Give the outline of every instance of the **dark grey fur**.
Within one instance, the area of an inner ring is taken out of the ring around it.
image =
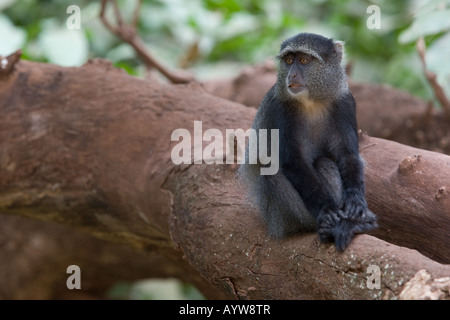
[[[280,170],[274,175],[261,175],[260,170],[263,164],[249,164],[247,147],[246,164],[242,165],[239,171],[241,177],[248,187],[251,198],[257,204],[268,227],[269,234],[276,237],[282,237],[298,233],[317,230],[320,238],[323,242],[334,241],[338,250],[342,250],[349,244],[354,233],[363,233],[376,227],[376,216],[368,209],[364,196],[364,183],[363,164],[358,151],[358,141],[354,100],[348,88],[346,74],[342,65],[343,47],[342,43],[314,34],[302,33],[283,42],[279,53],[280,64],[277,82],[268,92],[261,103],[253,124],[253,129],[274,129],[278,129],[280,134]],[[310,61],[306,66],[293,64],[289,65],[283,60],[288,55],[295,57],[306,55]],[[288,83],[299,80],[304,90],[298,95],[289,91]],[[293,70],[298,70],[297,79],[293,75]],[[268,140],[270,151],[270,136]]]

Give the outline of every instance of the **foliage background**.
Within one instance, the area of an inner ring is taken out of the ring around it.
[[[275,56],[282,40],[301,31],[318,33],[346,42],[347,61],[353,64],[352,78],[357,81],[388,84],[408,91],[427,100],[432,98],[432,93],[425,80],[414,42],[423,34],[428,45],[427,62],[430,69],[438,74],[439,81],[450,96],[450,65],[448,61],[450,54],[450,0],[420,0],[398,1],[376,0],[369,1],[353,0],[334,1],[316,0],[284,0],[280,1],[264,0],[144,0],[140,11],[139,34],[154,54],[168,66],[190,68],[200,80],[232,76],[239,72],[244,65],[254,64]],[[6,55],[19,48],[23,48],[25,59],[48,62],[68,66],[79,66],[91,57],[106,57],[133,75],[143,75],[145,71],[130,47],[122,43],[104,27],[98,18],[100,2],[67,0],[0,0],[0,54]],[[75,4],[81,8],[81,30],[68,30],[66,22],[71,13],[66,12],[67,7]],[[381,28],[370,30],[365,23],[371,14],[366,11],[370,5],[377,5],[381,12]],[[125,16],[131,17],[136,0],[118,0],[120,7]]]
[[[356,81],[388,84],[407,91],[426,100],[434,99],[432,92],[425,79],[415,44],[419,36],[424,36],[427,44],[426,60],[429,69],[437,74],[439,82],[450,97],[450,0],[419,0],[399,1],[377,0],[368,1],[358,0],[329,1],[321,0],[188,0],[144,0],[141,8],[138,29],[140,36],[154,55],[170,67],[191,69],[199,80],[204,80],[234,76],[245,66],[258,63],[272,58],[276,55],[282,40],[301,32],[311,32],[345,41],[347,61],[353,65],[351,78]],[[22,58],[67,66],[81,66],[88,58],[102,57],[112,60],[115,65],[136,76],[144,76],[145,69],[129,46],[122,43],[104,27],[98,17],[100,10],[100,1],[52,0],[0,0],[0,55],[7,55],[20,48],[24,49]],[[155,298],[152,292],[163,292],[158,284],[145,282],[133,285],[120,284],[109,293],[114,297]],[[167,290],[172,290],[177,298],[199,298],[198,293],[183,285],[170,280]],[[66,10],[71,5],[77,5],[81,10],[81,30],[70,30],[65,23],[72,13]],[[381,12],[381,28],[370,30],[366,23],[372,13],[367,13],[367,7],[377,5]],[[136,1],[118,0],[120,9],[127,18],[131,18]]]

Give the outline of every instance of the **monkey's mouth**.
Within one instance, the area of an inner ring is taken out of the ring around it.
[[[293,94],[298,94],[302,92],[302,91],[306,89],[306,87],[298,83],[292,83],[288,85],[288,90]]]

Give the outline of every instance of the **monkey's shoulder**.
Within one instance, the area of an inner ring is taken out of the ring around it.
[[[349,131],[355,132],[357,131],[356,112],[356,103],[352,93],[348,91],[333,102],[332,108],[332,112],[331,116],[335,121],[335,126],[339,127],[342,134],[349,134]]]
[[[332,104],[332,110],[337,114],[354,114],[356,111],[356,103],[354,97],[350,91],[346,91],[346,92],[336,99]]]
[[[288,105],[281,100],[278,96],[274,85],[266,94],[263,99],[258,109],[254,125],[256,128],[267,129],[277,128],[285,122],[286,117],[290,117],[294,113],[290,109]]]

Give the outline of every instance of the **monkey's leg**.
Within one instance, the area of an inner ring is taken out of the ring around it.
[[[317,159],[314,163],[314,167],[315,167],[323,184],[327,188],[328,192],[332,195],[334,200],[339,207],[342,205],[343,195],[343,190],[341,176],[338,167],[335,162],[330,159],[325,157],[322,157]]]
[[[274,175],[260,175],[256,186],[257,190],[258,204],[261,212],[268,225],[268,230],[271,235],[279,238],[298,233],[312,231],[317,229],[317,224],[314,218],[305,207],[303,202],[298,193],[289,181],[281,172]]]
[[[322,217],[319,229],[319,235],[323,234],[322,239],[329,242],[334,241],[336,247],[338,251],[344,250],[350,243],[355,233],[362,233],[370,230],[376,227],[376,216],[368,209],[366,204],[355,198],[355,202],[344,198],[344,195],[341,176],[337,165],[331,160],[327,158],[319,158],[315,163],[315,167],[324,184],[333,196],[337,204],[345,210],[340,210],[336,215],[332,214]],[[355,214],[349,215],[347,210],[350,203],[353,206],[358,206],[360,214]]]
[[[243,164],[239,170],[239,175],[241,179],[247,186],[249,191],[250,199],[259,209],[268,227],[268,233],[272,236],[280,238],[297,233],[302,232],[312,231],[317,229],[317,224],[314,218],[305,207],[303,202],[298,193],[289,181],[280,171],[274,175],[261,175],[259,166],[255,165]]]
[[[330,159],[325,157],[321,157],[314,162],[314,166],[322,183],[337,205],[341,208],[343,197],[343,190],[341,177],[337,164]],[[335,242],[335,230],[341,219],[343,213],[339,211],[337,212],[331,212],[331,211],[321,215],[318,219],[318,225],[319,223],[318,231],[319,237],[322,242]]]

